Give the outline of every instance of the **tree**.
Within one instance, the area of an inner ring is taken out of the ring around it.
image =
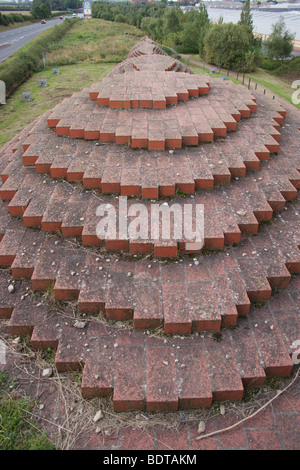
[[[211,63],[225,67],[238,69],[242,71],[249,71],[254,68],[255,53],[249,54],[253,48],[251,36],[244,25],[229,23],[223,24],[214,24],[208,31],[204,39],[204,48],[206,55],[206,60]],[[251,56],[253,58],[251,66],[250,62]]]
[[[293,41],[296,36],[286,29],[286,25],[282,16],[281,15],[277,23],[272,25],[272,33],[268,38],[266,42],[267,53],[268,57],[272,59],[275,57],[275,59],[286,58],[290,56],[293,49]]]
[[[51,17],[51,8],[50,1],[48,0],[33,0],[32,4],[31,11],[32,16],[36,19],[41,18],[47,18]]]
[[[208,14],[206,8],[203,4],[200,4],[199,10],[192,10],[186,13],[185,18],[185,22],[183,27],[182,38],[182,43],[185,48],[190,52],[194,52],[199,53],[201,57],[204,52],[204,38],[207,32],[210,25]]]
[[[252,34],[253,31],[253,22],[250,5],[250,0],[246,0],[243,6],[241,13],[239,24],[247,27]]]
[[[180,29],[180,22],[179,17],[177,14],[177,8],[174,8],[174,7],[167,11],[167,18],[166,27],[169,33],[170,32],[178,32]]]

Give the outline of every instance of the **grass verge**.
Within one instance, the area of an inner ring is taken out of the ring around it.
[[[114,68],[115,64],[98,65],[86,64],[82,64],[77,67],[75,65],[62,67],[59,68],[60,75],[52,75],[52,68],[35,74],[31,77],[23,84],[19,88],[7,101],[0,109],[0,146],[10,140],[27,125],[50,108],[52,108],[66,97],[70,96],[74,93],[80,91],[85,87],[89,87],[94,83],[99,81]],[[32,102],[22,102],[22,93],[26,91],[32,93]],[[48,87],[42,88],[39,87],[39,79],[46,78],[48,82]]]
[[[99,19],[91,19],[87,21],[83,20],[78,21],[75,25],[62,39],[52,46],[50,51],[46,53],[46,66],[65,65],[70,65],[70,64],[95,61],[99,63],[108,63],[113,62],[118,63],[126,59],[129,51],[143,34],[143,32],[137,28],[126,24],[107,21]]]
[[[47,436],[39,428],[31,412],[34,407],[34,402],[23,397],[19,394],[12,383],[10,383],[5,372],[0,370],[0,450],[54,450],[53,446],[48,440]]]
[[[292,104],[300,110],[300,104],[294,104],[292,101],[292,95],[295,90],[291,86],[295,76],[290,73],[285,75],[288,65],[283,63],[280,69],[284,72],[280,75],[277,69],[271,72],[258,68],[256,72],[245,74],[245,84],[246,86],[250,78],[252,82],[251,90],[254,88],[253,82],[256,82],[261,85],[260,90],[261,92],[265,88],[280,96]],[[203,69],[203,61],[196,55],[189,55],[189,62],[186,55],[182,62],[189,63],[193,69],[197,67],[197,73],[208,73],[208,69]],[[292,59],[291,61],[294,65],[289,68],[294,73],[299,67],[299,61]],[[233,78],[237,73],[230,71],[229,78],[236,83],[242,83]],[[220,74],[215,74],[212,76],[218,76],[226,74],[228,72],[224,71]],[[242,73],[238,76],[242,79],[243,74]],[[204,65],[208,68],[208,63]]]
[[[53,26],[26,45],[21,48],[1,65],[0,66],[0,80],[4,81],[6,88],[6,92],[7,96],[11,95],[19,86],[23,82],[37,70],[41,66],[43,53],[51,49],[57,42],[61,40],[68,30],[72,28],[75,24],[75,20],[65,20],[63,23]]]

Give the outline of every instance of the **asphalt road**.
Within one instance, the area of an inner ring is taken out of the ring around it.
[[[42,32],[56,24],[63,22],[59,19],[46,20],[46,24],[41,24],[40,22],[10,30],[0,33],[0,63],[2,62],[10,56],[20,48],[29,42]]]

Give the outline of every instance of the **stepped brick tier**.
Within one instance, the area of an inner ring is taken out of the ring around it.
[[[99,106],[108,106],[111,108],[166,108],[167,104],[177,104],[179,100],[187,100],[192,96],[197,96],[209,93],[209,78],[201,75],[192,75],[184,73],[168,72],[163,72],[159,71],[155,72],[127,72],[124,74],[105,78],[99,83],[94,84],[91,88],[89,95],[91,100],[96,100]]]
[[[300,338],[299,283],[296,276],[300,271],[300,203],[296,200],[300,182],[299,121],[274,101],[241,87],[212,78],[207,95],[187,98],[163,109],[115,109],[92,103],[87,89],[63,102],[58,116],[59,107],[44,114],[3,147],[0,152],[0,267],[0,317],[8,318],[11,335],[30,335],[33,348],[56,348],[55,362],[59,371],[83,370],[82,391],[84,397],[113,395],[114,411],[136,410],[163,411],[210,406],[213,400],[241,400],[245,386],[264,384],[266,376],[290,375],[292,368],[293,343]],[[172,121],[173,115],[188,122],[201,101],[208,118],[218,108],[226,131],[210,143],[182,139],[183,147],[171,152],[162,149],[134,150],[111,139],[101,139],[101,128],[96,142],[70,132],[77,129],[72,113],[83,127],[89,123],[91,108],[98,119],[106,113],[107,125],[121,125],[131,115],[146,117],[148,122]],[[120,195],[131,196],[127,201],[127,210],[138,202],[149,208],[152,203],[185,205],[203,204],[204,210],[204,251],[190,253],[190,240],[176,236],[166,240],[152,237],[151,231],[143,241],[115,236],[103,239],[97,235],[97,207],[101,204],[119,211]],[[146,37],[131,51],[129,60],[150,63],[154,57],[169,58]],[[58,135],[48,125],[59,127],[62,121],[68,122],[66,135]],[[221,108],[235,121],[235,131],[226,133],[228,121]],[[157,70],[170,77],[181,72],[160,70],[156,60]],[[85,328],[75,328],[74,321],[84,318]],[[14,277],[16,290],[10,294],[7,288]],[[53,298],[59,302],[59,310],[53,312]],[[55,113],[59,123],[51,121]],[[117,66],[112,78],[120,72]]]
[[[211,142],[216,137],[226,137],[227,131],[236,130],[238,120],[242,117],[250,117],[251,110],[256,111],[257,107],[252,95],[246,88],[216,79],[210,86],[209,95],[187,100],[190,93],[186,93],[186,101],[179,101],[178,105],[163,109],[161,101],[163,96],[157,101],[149,87],[149,92],[145,93],[144,98],[139,100],[139,107],[136,106],[137,100],[129,95],[113,95],[113,104],[115,108],[99,106],[88,98],[91,90],[85,89],[80,93],[76,93],[54,108],[47,121],[50,128],[55,128],[56,134],[60,136],[69,136],[73,138],[83,138],[87,140],[100,140],[100,142],[114,142],[119,145],[129,145],[133,148],[148,148],[148,150],[165,150],[165,148],[180,148],[184,146],[198,146],[200,142]],[[276,125],[283,122],[283,116],[277,112],[278,107],[266,115],[271,119],[267,124],[266,133],[270,132],[277,136],[277,132],[273,128],[272,124],[277,121]],[[166,96],[166,104],[170,100],[178,101],[177,93],[171,89],[169,96]],[[271,143],[278,144],[269,134],[267,141],[271,138]],[[117,109],[122,107],[125,102],[128,109]],[[261,142],[259,136],[255,141]],[[140,72],[134,74],[139,77]],[[285,113],[281,107],[280,112]]]
[[[207,330],[219,330],[223,326],[236,325],[239,316],[248,315],[251,303],[264,302],[270,299],[273,288],[284,288],[288,286],[292,274],[300,273],[299,232],[299,205],[292,205],[288,210],[288,218],[285,212],[270,225],[265,225],[257,236],[246,239],[240,247],[232,248],[228,251],[184,258],[166,263],[157,260],[126,258],[86,249],[72,242],[25,227],[21,220],[11,219],[7,214],[6,202],[1,204],[2,238],[0,244],[0,266],[11,267],[11,272],[16,279],[31,279],[33,290],[52,290],[56,299],[65,301],[77,300],[79,312],[89,314],[98,314],[102,311],[108,320],[133,320],[133,325],[137,329],[164,327],[164,332],[168,334],[186,334]],[[57,207],[61,203],[57,200]]]
[[[194,193],[198,189],[210,189],[216,184],[229,184],[232,177],[244,177],[247,170],[257,170],[260,166],[260,161],[268,160],[271,153],[278,152],[280,136],[279,128],[284,118],[277,111],[285,114],[282,108],[266,99],[261,99],[261,105],[249,123],[245,121],[240,123],[238,132],[233,132],[226,138],[209,145],[203,144],[196,148],[188,147],[183,150],[172,153],[162,151],[148,152],[102,142],[86,142],[79,139],[71,140],[67,137],[57,137],[47,126],[46,122],[53,113],[50,111],[38,119],[23,142],[23,165],[34,165],[38,173],[48,172],[53,177],[63,177],[70,181],[81,181],[86,188],[94,188],[101,192],[148,198],[156,198],[164,196],[174,196],[176,192]]]
[[[102,236],[96,231],[103,215],[97,215],[97,207],[104,203],[106,209],[114,208],[118,221],[121,214],[118,199],[109,196],[101,198],[92,192],[67,183],[55,181],[48,177],[39,175],[29,168],[14,166],[14,172],[10,175],[5,174],[7,179],[0,189],[0,195],[3,200],[9,201],[7,208],[11,215],[21,217],[25,226],[35,228],[41,228],[45,232],[55,232],[59,229],[64,237],[77,237],[86,246],[94,245],[108,250],[128,252],[132,254],[152,254],[156,257],[175,257],[180,253],[200,251],[203,249],[222,250],[226,245],[239,243],[243,235],[257,234],[261,223],[271,221],[275,212],[283,210],[287,201],[295,198],[300,183],[299,176],[293,166],[283,169],[287,158],[278,155],[270,162],[265,163],[257,178],[250,175],[244,179],[235,181],[225,190],[221,187],[212,191],[202,191],[191,197],[173,199],[167,209],[177,206],[180,210],[180,214],[184,214],[185,208],[190,205],[193,221],[196,217],[196,206],[202,204],[204,212],[204,246],[190,246],[194,239],[179,238],[174,228],[174,219],[170,220],[170,238],[163,238],[159,227],[158,237],[153,238],[151,219],[151,211],[158,206],[163,211],[165,203],[155,204],[151,201],[145,203],[144,207],[147,211],[145,222],[146,226],[144,238],[140,239],[129,235],[123,238],[116,228],[116,234],[109,237]],[[127,199],[126,203],[128,224],[136,219],[137,214],[130,210],[134,210],[136,199]]]
[[[116,66],[106,77],[112,77],[117,75],[135,71],[150,72],[158,71],[161,72],[180,72],[188,74],[192,74],[193,73],[189,67],[178,60],[171,57],[167,55],[151,55],[151,62],[149,62],[149,57],[146,55],[139,56],[128,58]]]
[[[84,398],[112,396],[115,411],[137,410],[150,411],[172,411],[211,406],[213,401],[241,400],[245,388],[262,386],[268,376],[288,376],[294,367],[290,356],[296,352],[294,341],[300,337],[300,288],[299,277],[294,278],[287,289],[274,296],[267,306],[260,308],[252,308],[248,318],[240,319],[238,329],[224,329],[221,335],[206,334],[189,337],[185,336],[164,338],[136,332],[90,318],[83,329],[76,328],[73,308],[61,307],[63,314],[50,312],[47,300],[32,294],[28,280],[17,283],[14,294],[8,294],[7,287],[10,282],[8,271],[2,270],[0,274],[0,317],[9,318],[8,326],[12,335],[29,335],[32,347],[36,349],[56,349],[55,364],[59,372],[74,370],[83,371],[81,388]]]
[[[147,36],[145,36],[137,42],[132,48],[128,54],[128,58],[133,58],[144,55],[148,56],[165,55],[167,56],[167,53],[160,48],[156,43]],[[152,61],[152,56],[151,59]]]
[[[189,67],[184,64],[178,60],[171,57],[167,55],[153,55],[150,63],[148,56],[141,55],[133,58],[129,58],[122,62],[115,68],[110,73],[108,76],[112,77],[112,76],[129,72],[137,71],[148,72],[158,71],[161,72],[180,72],[188,74],[191,74],[192,72]]]
[[[235,136],[228,141],[203,146],[200,153],[199,149],[178,151],[172,155],[164,152],[144,154],[118,148],[113,143],[100,146],[83,141],[76,142],[66,138],[62,139],[50,133],[43,119],[45,134],[39,120],[32,125],[17,142],[12,143],[4,149],[0,171],[3,184],[0,190],[2,200],[9,200],[8,209],[12,216],[21,216],[25,225],[29,227],[41,227],[46,233],[61,230],[63,236],[77,236],[85,246],[94,245],[111,250],[127,252],[134,254],[153,254],[157,257],[175,257],[180,253],[201,251],[203,247],[198,245],[190,246],[191,240],[176,237],[172,227],[170,239],[154,238],[151,233],[151,220],[147,221],[148,228],[143,240],[123,238],[117,234],[105,239],[97,235],[97,226],[102,217],[95,214],[100,203],[113,207],[119,216],[119,201],[113,196],[97,194],[81,187],[54,179],[39,172],[49,171],[52,177],[65,177],[71,182],[83,181],[84,186],[100,190],[104,193],[117,193],[132,196],[141,194],[148,197],[170,196],[175,195],[175,190],[186,193],[194,193],[199,187],[205,190],[196,192],[194,196],[181,198],[179,194],[171,201],[183,210],[185,205],[190,204],[194,221],[196,205],[202,204],[204,209],[204,249],[223,249],[225,244],[239,243],[242,235],[257,234],[260,223],[272,220],[274,212],[283,210],[287,201],[295,198],[300,184],[299,171],[300,163],[298,154],[287,149],[265,161],[270,156],[270,150],[260,160],[250,149],[252,131],[247,127],[239,132],[245,140],[248,134],[248,146],[242,147]],[[153,186],[147,188],[140,185],[137,179],[142,170],[151,183],[151,175],[156,177]],[[245,158],[244,162],[238,160],[229,151],[238,147]],[[191,172],[192,163],[198,168],[199,183],[195,185],[195,176]],[[133,198],[127,201],[128,213],[137,200]],[[143,202],[150,215],[153,200]],[[258,172],[245,175],[247,167]],[[165,182],[158,186],[158,174]],[[212,187],[215,182],[214,191],[204,189]],[[211,169],[210,174],[204,173],[205,169]],[[171,170],[175,178],[170,181]],[[199,159],[202,155],[202,167]],[[135,220],[133,215],[128,220]],[[160,201],[161,209],[164,203]],[[229,187],[223,185],[231,183]]]

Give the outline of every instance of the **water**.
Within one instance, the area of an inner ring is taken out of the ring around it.
[[[274,24],[278,21],[280,16],[283,16],[287,29],[291,32],[296,34],[295,39],[300,40],[300,11],[278,12],[266,12],[253,10],[251,11],[253,19],[254,32],[265,34],[270,34],[272,31],[272,24]],[[207,9],[210,19],[214,21],[218,20],[222,16],[224,20],[224,23],[230,22],[237,23],[240,19],[241,10],[234,10],[208,7]]]

